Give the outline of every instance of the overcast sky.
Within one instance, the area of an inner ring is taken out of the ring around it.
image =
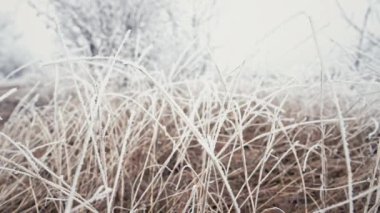
[[[332,47],[331,39],[346,45],[353,43],[355,34],[350,31],[346,22],[342,19],[335,0],[220,0],[218,18],[218,25],[213,27],[212,38],[212,46],[217,47],[215,55],[218,63],[224,68],[231,68],[239,64],[243,59],[257,58],[257,66],[275,70],[281,68],[310,62],[315,60],[316,54],[312,41],[310,24],[306,16],[294,16],[301,12],[311,17],[314,22],[324,52],[328,52]],[[23,42],[27,48],[32,50],[33,54],[39,57],[48,57],[53,49],[51,36],[42,23],[35,15],[32,9],[26,4],[27,0],[0,0],[0,11],[9,13],[17,28],[24,33]],[[341,0],[341,4],[351,18],[359,23],[368,4],[366,0]],[[287,23],[282,22],[293,16]],[[283,23],[280,28],[276,27]],[[263,36],[267,38],[262,40]]]
[[[220,45],[220,50],[217,52],[219,63],[231,68],[237,65],[245,58],[251,59],[253,57],[259,58],[258,60],[259,66],[276,70],[283,69],[284,67],[295,66],[302,64],[306,65],[314,61],[316,57],[315,46],[311,37],[312,33],[308,16],[313,20],[319,41],[323,52],[327,54],[334,45],[331,40],[336,41],[343,45],[351,45],[356,42],[356,34],[342,18],[341,12],[338,8],[335,0],[289,0],[285,1],[277,0],[222,0],[220,15],[220,21],[214,36],[216,44]],[[366,0],[341,0],[341,4],[348,16],[360,25],[365,11],[368,5]],[[306,15],[294,16],[300,13]],[[273,32],[273,28],[278,30]],[[277,27],[282,23],[280,28]]]
[[[26,50],[30,50],[31,53],[37,57],[47,58],[53,50],[52,32],[46,30],[45,26],[42,22],[36,15],[35,11],[27,5],[27,0],[0,0],[0,12],[5,13],[9,18],[12,22],[12,27],[14,27],[16,32],[22,33],[21,42]]]

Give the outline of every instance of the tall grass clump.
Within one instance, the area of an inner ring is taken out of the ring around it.
[[[379,142],[379,113],[375,98],[357,100],[361,93],[371,94],[370,87],[363,85],[358,76],[356,82],[333,79],[324,83],[323,110],[321,106],[319,82],[307,83],[285,78],[241,78],[241,69],[227,75],[214,69],[215,74],[187,80],[174,80],[164,73],[146,69],[141,65],[117,57],[101,58],[67,58],[49,62],[40,65],[54,73],[48,81],[42,81],[38,86],[25,84],[23,90],[9,91],[0,99],[2,107],[17,97],[12,108],[1,108],[3,112],[9,109],[7,119],[2,121],[0,157],[0,207],[2,211],[47,212],[187,212],[191,211],[210,212],[277,212],[348,211],[351,202],[355,212],[364,209],[368,212],[376,212],[379,204],[379,194],[378,167],[380,155],[377,151]],[[353,189],[351,200],[348,194],[349,188]],[[126,83],[119,79],[128,79]],[[351,168],[347,170],[347,161]],[[346,178],[352,176],[351,182]]]

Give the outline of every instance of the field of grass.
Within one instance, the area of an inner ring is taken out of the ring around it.
[[[240,68],[227,74],[210,67],[210,74],[195,78],[175,78],[174,73],[155,72],[133,63],[119,58],[100,59],[78,58],[57,61],[41,64],[47,72],[23,83],[16,81],[0,88],[0,206],[1,212],[230,212],[377,212],[380,204],[379,142],[379,100],[376,95],[379,90],[379,83],[371,80],[364,80],[356,73],[347,74],[349,69],[341,66],[343,75],[325,74],[322,84],[318,76],[308,82],[299,82],[283,76],[247,77]]]

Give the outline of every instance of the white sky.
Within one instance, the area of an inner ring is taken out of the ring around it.
[[[220,0],[218,17],[219,21],[212,34],[212,46],[217,47],[215,54],[217,62],[222,68],[231,69],[236,66],[244,59],[248,58],[256,68],[260,68],[278,71],[282,69],[309,63],[315,61],[316,53],[312,39],[306,39],[312,35],[310,25],[306,16],[299,16],[284,24],[264,40],[259,40],[288,18],[302,11],[313,19],[323,51],[328,52],[332,47],[330,39],[338,41],[345,46],[354,43],[352,32],[348,30],[347,23],[343,21],[335,0]],[[36,17],[34,12],[27,5],[27,0],[0,0],[0,11],[6,11],[10,13],[19,30],[25,33],[23,41],[27,49],[31,50],[34,55],[44,58],[48,57],[53,49],[53,43],[51,37],[41,21]],[[359,23],[367,6],[367,0],[339,0],[350,17]]]
[[[215,34],[215,44],[220,47],[217,53],[218,64],[225,68],[231,69],[239,64],[247,57],[250,62],[252,58],[256,59],[255,66],[259,68],[271,69],[278,72],[291,66],[306,65],[315,61],[316,55],[315,46],[311,38],[312,32],[307,16],[299,16],[284,24],[278,29],[264,40],[260,40],[266,35],[290,17],[300,12],[304,13],[311,17],[315,26],[321,46],[323,52],[327,53],[333,46],[329,40],[332,39],[337,41],[343,45],[351,45],[354,41],[355,35],[343,20],[335,0],[289,0],[285,1],[279,0],[222,0],[220,16],[220,21]],[[340,0],[342,5],[350,17],[360,25],[360,21],[366,9],[367,5],[365,0]]]
[[[16,32],[22,33],[21,41],[20,41],[25,48],[25,50],[29,51],[37,58],[47,58],[54,49],[53,45],[52,34],[51,32],[47,30],[41,20],[37,17],[35,12],[28,6],[27,1],[29,0],[0,0],[0,12],[8,14],[13,26]]]

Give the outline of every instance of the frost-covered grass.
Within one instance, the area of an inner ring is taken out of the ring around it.
[[[376,94],[380,85],[377,81],[362,80],[357,73],[346,74],[325,79],[322,89],[318,77],[308,82],[297,82],[282,76],[249,78],[239,69],[227,74],[210,68],[210,74],[195,78],[175,78],[170,73],[148,70],[137,64],[118,58],[66,58],[41,65],[51,74],[37,77],[38,85],[33,81],[22,85],[13,84],[1,89],[0,106],[1,115],[7,115],[1,123],[0,142],[0,210],[6,212],[86,212],[196,212],[305,212],[331,210],[337,212],[355,211],[376,212],[380,202],[378,165],[380,160],[379,145],[379,101]],[[17,85],[20,91],[10,90]]]

